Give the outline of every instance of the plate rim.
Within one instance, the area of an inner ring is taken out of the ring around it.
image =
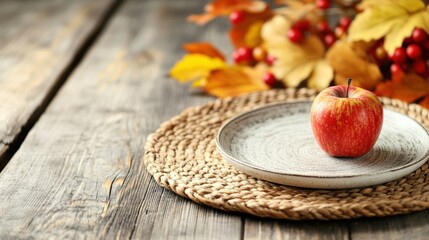
[[[350,179],[354,178],[367,177],[372,177],[376,175],[383,174],[387,174],[395,172],[399,172],[406,169],[414,167],[417,165],[416,169],[422,165],[429,159],[429,147],[425,154],[419,159],[398,167],[388,169],[370,173],[366,173],[350,175],[332,176],[319,176],[313,175],[297,174],[277,172],[262,168],[257,166],[251,165],[240,160],[229,154],[220,143],[220,138],[222,133],[228,125],[240,118],[252,113],[268,108],[274,107],[280,105],[292,105],[302,103],[312,103],[314,100],[295,100],[293,101],[284,101],[273,103],[267,104],[238,114],[232,117],[223,123],[219,129],[216,135],[215,139],[217,148],[221,155],[226,158],[227,162],[234,162],[234,167],[237,164],[257,171],[261,171],[266,173],[275,174],[279,176],[287,176],[300,178],[307,179],[311,178],[314,179],[329,179],[331,180],[345,178]],[[415,122],[426,134],[429,138],[429,131],[419,122],[415,119],[408,116],[400,112],[389,109],[383,106],[383,110],[393,112],[401,115]]]

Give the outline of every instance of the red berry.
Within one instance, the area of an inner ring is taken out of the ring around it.
[[[293,29],[293,28],[288,31],[288,36],[289,40],[295,43],[299,43],[303,41],[304,36],[302,32],[300,30],[296,29]]]
[[[235,63],[240,64],[250,64],[254,61],[253,54],[253,50],[250,48],[244,47],[242,47],[237,49],[232,53],[232,57]]]
[[[322,22],[318,22],[316,26],[317,30],[322,33],[327,33],[331,31],[330,27],[327,21],[320,21]]]
[[[407,56],[412,59],[416,59],[421,57],[422,53],[420,46],[419,46],[416,44],[410,44],[406,49]]]
[[[394,52],[392,56],[391,57],[392,60],[396,63],[403,63],[407,61],[407,56],[406,51],[402,48],[397,48]]]
[[[328,9],[330,7],[330,3],[329,0],[316,0],[316,6],[320,9]]]
[[[229,17],[229,19],[232,25],[237,25],[241,23],[245,20],[245,12],[241,11],[242,10],[238,10],[233,12],[232,12]]]
[[[274,74],[270,72],[263,74],[263,79],[264,83],[271,87],[273,87],[275,84],[277,80]]]
[[[325,45],[329,47],[333,45],[335,43],[336,39],[335,35],[331,33],[324,36],[324,41]]]
[[[401,64],[395,63],[394,63],[390,66],[391,78],[394,82],[401,82],[402,79],[404,75],[404,71],[400,65]]]
[[[390,67],[391,74],[394,76],[399,74],[403,72],[403,71],[400,64],[396,63],[393,63]]]
[[[345,16],[341,18],[339,22],[339,26],[340,26],[345,30],[347,30],[349,27],[352,21],[351,19]]]
[[[266,63],[271,66],[271,65],[275,64],[274,63],[277,59],[276,57],[272,55],[268,55],[265,60]]]
[[[301,20],[300,20],[294,23],[295,24],[291,27],[293,28],[304,32],[304,31],[308,30],[310,26],[310,22],[308,20],[304,19],[303,19]]]
[[[427,74],[428,69],[426,61],[425,61],[422,59],[417,59],[413,61],[412,67],[414,71],[418,74],[423,75]]]
[[[422,42],[426,40],[428,36],[427,35],[427,34],[423,29],[417,28],[415,29],[414,29],[411,36],[413,41],[416,42]]]

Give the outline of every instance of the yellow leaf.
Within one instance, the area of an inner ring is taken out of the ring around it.
[[[314,67],[314,63],[312,62],[307,62],[300,64],[294,68],[289,71],[285,73],[285,77],[283,78],[283,82],[288,86],[292,87],[296,87],[304,80],[309,77]],[[279,66],[278,66],[273,69],[273,71],[276,75],[276,76],[280,73],[279,69],[283,67]]]
[[[309,87],[320,91],[324,89],[329,86],[331,81],[332,81],[334,74],[332,67],[329,64],[326,60],[320,60],[315,63],[315,65],[314,69],[308,81],[308,85]]]
[[[381,39],[383,37],[385,38],[384,47],[389,54],[392,54],[396,48],[401,46],[404,39],[410,36],[414,28],[422,28],[427,32],[429,32],[429,13],[421,0],[368,0],[361,3],[365,10],[356,16],[349,29],[349,39],[353,41],[361,40],[366,41]]]
[[[225,67],[226,63],[219,58],[215,58],[209,57],[205,55],[199,54],[189,54],[184,56],[181,60],[174,65],[170,72],[170,76],[176,79],[180,82],[185,82],[207,77],[211,71]]]
[[[291,28],[291,23],[285,16],[277,15],[264,24],[262,31],[262,37],[264,41],[264,45],[268,53],[277,59],[272,68],[272,72],[288,86],[295,87],[299,85],[304,79],[309,79],[308,84],[309,87],[313,87],[317,89],[321,89],[328,86],[333,76],[332,71],[333,73],[332,67],[322,61],[324,59],[325,51],[325,47],[319,38],[314,35],[307,35],[302,43],[298,44],[292,43],[287,37],[287,31]],[[328,74],[321,78],[320,76],[322,72]],[[313,80],[308,78],[314,75]]]
[[[276,15],[269,21],[265,23],[262,29],[261,33],[262,37],[265,41],[265,43],[268,47],[272,47],[272,46],[285,44],[287,41],[285,37],[287,33],[288,29],[290,29],[292,24],[286,18],[282,16]]]
[[[220,97],[236,96],[245,93],[266,90],[269,88],[261,81],[262,78],[260,73],[255,69],[247,67],[229,67],[227,68],[219,69],[212,72],[208,78],[204,88],[208,93],[215,96]]]
[[[326,59],[333,68],[335,72],[335,84],[345,84],[349,76],[353,79],[353,85],[371,90],[383,79],[382,75],[377,64],[371,61],[366,52],[371,45],[371,44],[360,42],[356,42],[338,41],[328,51]]]
[[[194,88],[197,88],[202,87],[206,84],[207,80],[206,78],[200,78],[202,79],[195,80],[192,84],[191,86]]]

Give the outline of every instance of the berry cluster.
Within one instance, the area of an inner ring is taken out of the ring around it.
[[[415,28],[410,37],[405,39],[401,47],[397,48],[391,56],[388,55],[383,47],[383,39],[379,41],[369,52],[369,53],[377,62],[385,77],[391,77],[391,79],[400,79],[405,72],[412,71],[421,76],[427,78],[429,77],[429,68],[427,60],[429,57],[429,36],[423,29]],[[327,21],[322,20],[314,24],[305,18],[296,21],[288,31],[286,36],[293,44],[302,44],[308,34],[313,34],[319,37],[327,48],[331,47],[337,40],[345,37],[352,22],[351,17],[343,16],[335,27],[331,28]],[[276,58],[267,54],[265,50],[259,47],[254,48],[243,47],[233,50],[232,57],[236,64],[253,66],[259,62],[264,62],[270,66],[274,64]],[[231,13],[229,17],[230,22],[234,27],[246,21],[246,11],[237,10]],[[262,78],[265,84],[271,87],[277,86],[278,82],[276,76],[270,72],[266,72]],[[316,0],[315,4],[322,12],[331,7],[330,0]]]
[[[242,65],[247,65],[251,66],[256,64],[258,62],[265,62],[267,65],[272,66],[276,60],[274,56],[267,54],[264,49],[258,47],[254,48],[245,47],[241,47],[234,50],[232,54],[233,61],[237,64]],[[274,74],[270,72],[265,73],[262,79],[268,86],[273,87],[277,84],[277,80]]]
[[[258,62],[264,62],[269,66],[273,65],[276,59],[273,55],[268,55],[264,49],[258,47],[254,48],[245,47],[241,47],[234,50],[232,54],[232,58],[235,64],[243,65],[247,65],[251,66],[256,64]],[[246,12],[238,10],[231,13],[229,17],[230,23],[235,26],[243,23],[246,19]],[[263,75],[262,79],[264,83],[271,87],[275,86],[277,82],[277,79],[273,73],[268,72]]]
[[[331,29],[327,21],[321,21],[316,24],[315,28],[315,32],[322,40],[327,47],[331,46],[339,39],[345,36],[350,25],[352,21],[349,17],[342,17],[337,25],[334,30]],[[291,29],[289,30],[287,35],[290,41],[298,44],[302,42],[307,32],[312,31],[309,20],[302,19],[294,23]]]
[[[307,19],[303,19],[296,21],[288,32],[286,37],[292,42],[298,44],[302,43],[306,35],[310,32],[315,32],[317,36],[319,36],[327,47],[332,46],[337,40],[345,35],[351,23],[351,19],[347,17],[342,17],[337,26],[333,31],[330,27],[327,21],[320,21],[314,28]],[[233,50],[232,57],[236,64],[253,66],[258,62],[264,62],[269,65],[273,65],[275,61],[275,57],[268,55],[262,48],[254,48],[243,47]],[[242,23],[246,20],[246,12],[238,10],[231,13],[229,17],[230,22],[234,27]],[[276,85],[277,80],[274,74],[269,72],[263,76],[263,80],[268,86],[273,87]],[[330,6],[330,0],[317,0],[316,5],[319,9],[324,10],[328,9]]]
[[[241,65],[249,65],[251,66],[258,62],[264,62],[269,66],[273,65],[276,60],[275,56],[269,55],[267,54],[265,50],[259,47],[253,48],[245,47],[242,47],[235,49],[232,54],[232,57],[235,63]]]
[[[412,33],[411,36],[405,39],[401,47],[397,48],[391,56],[387,56],[383,51],[384,51],[381,46],[376,49],[374,58],[380,62],[384,61],[390,63],[390,71],[391,77],[395,79],[395,77],[400,76],[404,73],[412,69],[415,73],[425,78],[429,77],[429,70],[426,59],[428,59],[429,55],[429,38],[427,33],[423,30],[419,28],[415,28]]]
[[[267,65],[272,66],[276,60],[276,57],[267,54],[267,52],[263,49],[258,47],[254,48],[245,47],[241,47],[236,49],[232,53],[232,58],[236,64],[243,65],[248,65],[252,66],[258,62],[265,62]],[[268,72],[263,75],[262,80],[270,87],[274,87],[277,83],[277,78],[272,72]]]
[[[300,44],[304,39],[305,33],[309,30],[310,24],[311,23],[307,20],[303,19],[298,21],[293,24],[292,28],[288,31],[287,36],[291,42]]]

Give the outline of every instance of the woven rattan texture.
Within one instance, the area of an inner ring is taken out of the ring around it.
[[[243,96],[218,100],[205,105],[188,109],[179,115],[166,122],[153,134],[148,137],[144,161],[149,172],[160,185],[180,195],[201,204],[228,211],[236,211],[264,217],[291,219],[344,219],[362,217],[386,216],[422,210],[429,207],[428,162],[407,177],[378,186],[357,189],[335,190],[320,190],[296,188],[276,184],[257,179],[238,171],[222,159],[216,149],[215,136],[219,128],[224,121],[237,114],[268,103],[283,101],[292,101],[315,98],[316,92],[306,89],[287,89],[266,91]],[[409,105],[403,102],[384,98],[382,101],[385,107],[401,112],[415,119],[429,129],[429,111],[415,104]]]

